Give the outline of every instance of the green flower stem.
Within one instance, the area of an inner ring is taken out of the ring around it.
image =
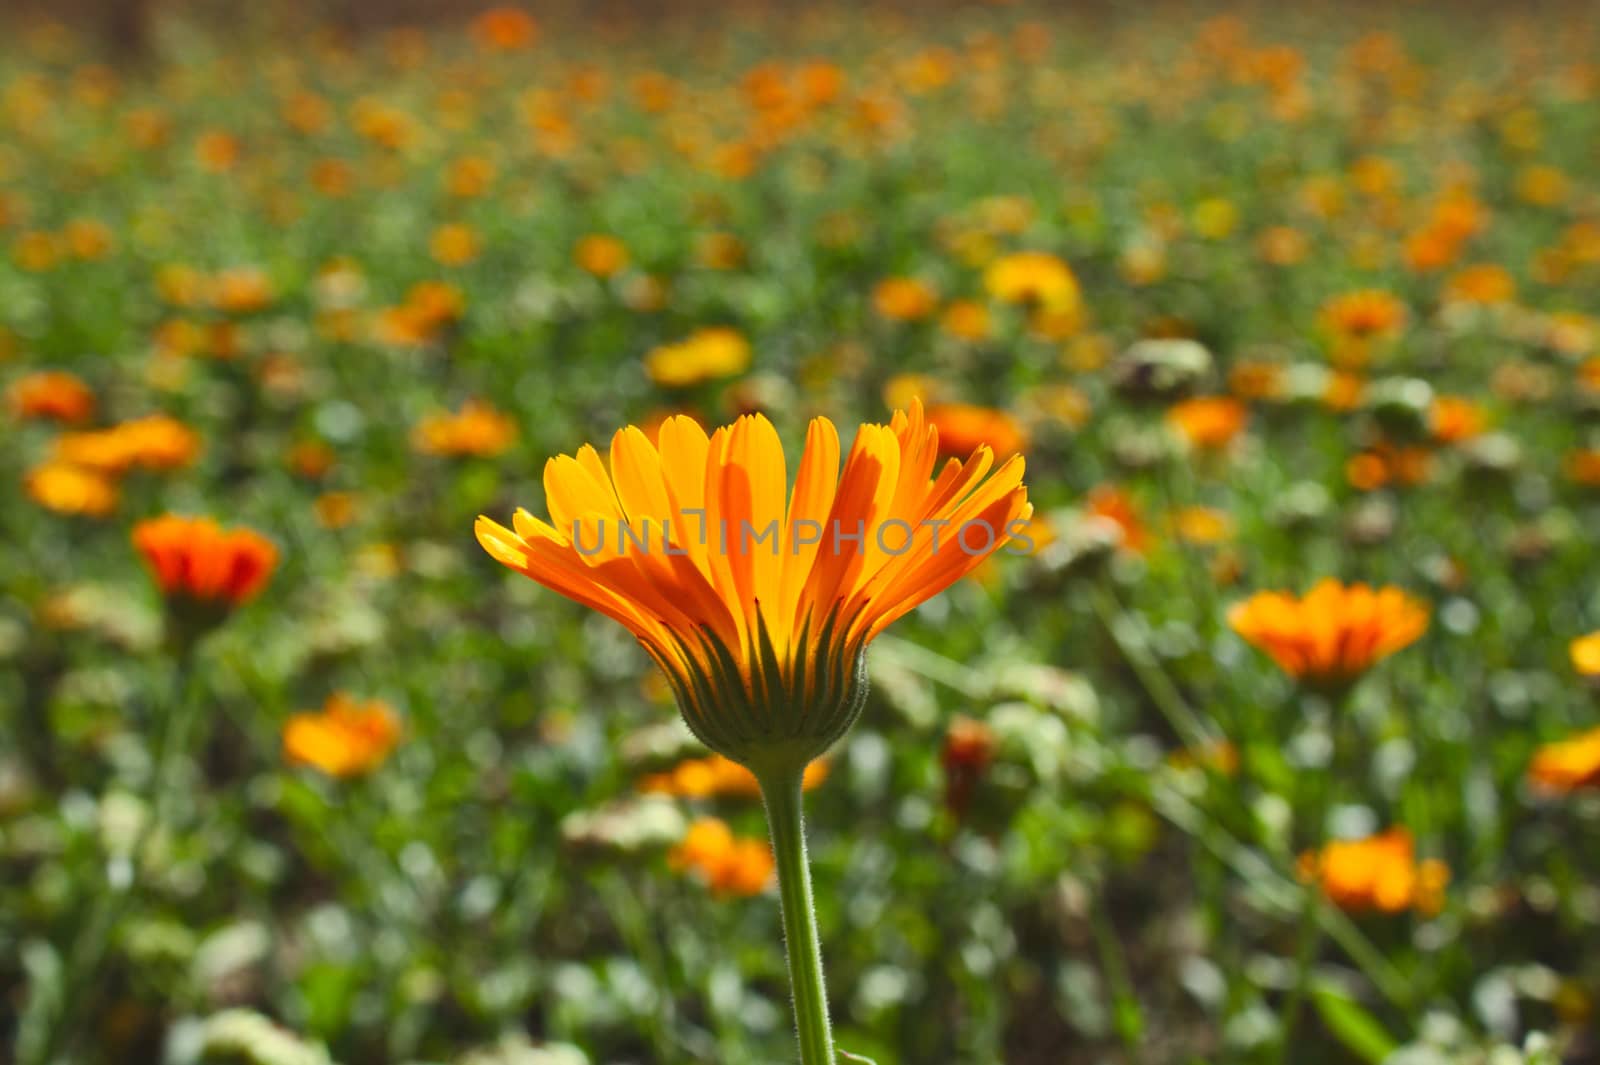
[[[787,955],[802,1065],[836,1065],[804,835],[802,790],[803,764],[796,766],[784,764],[775,768],[755,771],[764,800],[777,867]]]

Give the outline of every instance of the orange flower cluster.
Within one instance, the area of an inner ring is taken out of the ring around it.
[[[95,397],[88,387],[75,375],[61,371],[42,371],[24,375],[12,383],[7,392],[8,404],[14,416],[20,419],[46,419],[67,423],[82,422],[92,416],[95,405]]]
[[[440,413],[426,417],[417,425],[413,435],[413,446],[418,452],[431,455],[493,457],[509,449],[517,438],[517,428],[513,419],[480,401],[468,400],[457,413]]]
[[[1535,790],[1548,794],[1561,794],[1600,786],[1600,727],[1566,739],[1547,744],[1539,748],[1529,765],[1528,780]]]
[[[276,545],[250,528],[225,529],[212,519],[168,515],[137,523],[131,537],[165,597],[234,606],[250,600],[265,587],[279,559]]]
[[[1429,916],[1440,911],[1451,872],[1443,862],[1433,859],[1416,861],[1414,839],[1408,830],[1398,827],[1365,839],[1330,842],[1319,853],[1305,853],[1299,860],[1299,874],[1305,882],[1319,884],[1326,896],[1340,908],[1351,912],[1374,911],[1394,914],[1412,909]]]
[[[1231,443],[1243,429],[1249,418],[1249,409],[1237,399],[1223,396],[1195,397],[1176,404],[1166,412],[1166,421],[1194,448],[1211,451],[1221,450]]]
[[[1374,491],[1390,485],[1414,486],[1426,483],[1433,473],[1433,456],[1426,448],[1404,447],[1382,444],[1375,448],[1355,455],[1346,464],[1346,477],[1351,486],[1360,491]]]
[[[343,778],[365,774],[379,766],[397,744],[401,735],[400,720],[387,705],[377,700],[361,702],[343,693],[335,693],[327,699],[321,711],[300,713],[292,716],[283,728],[283,748],[286,759],[292,764],[310,766],[330,776]]]
[[[716,895],[723,896],[752,896],[764,892],[772,879],[776,864],[770,847],[763,839],[736,837],[726,823],[713,817],[694,821],[683,840],[669,855],[669,863],[675,871],[691,871],[701,876]]]
[[[404,302],[379,312],[372,330],[375,341],[392,346],[419,346],[433,342],[451,325],[460,319],[465,309],[465,300],[459,289],[445,282],[430,281],[418,283],[410,289]]]
[[[1229,610],[1229,625],[1245,640],[1270,655],[1286,673],[1310,685],[1337,688],[1355,681],[1378,661],[1418,640],[1428,628],[1428,607],[1395,586],[1374,589],[1364,584],[1344,585],[1335,579],[1324,579],[1301,599],[1282,592],[1260,592]]]
[[[684,760],[666,772],[650,774],[640,779],[637,786],[642,793],[663,794],[686,799],[705,799],[722,797],[759,798],[760,792],[756,778],[747,769],[722,755],[712,753],[709,757]],[[803,788],[808,791],[818,786],[827,778],[829,767],[826,759],[819,759],[809,764],[804,771]]]
[[[57,461],[112,476],[120,475],[134,468],[168,470],[189,466],[199,454],[200,446],[198,435],[181,422],[166,415],[152,415],[106,428],[66,434],[57,439],[54,456]]]

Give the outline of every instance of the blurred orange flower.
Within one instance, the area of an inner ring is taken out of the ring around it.
[[[620,272],[629,264],[630,258],[627,248],[619,239],[606,235],[587,235],[579,241],[574,250],[574,260],[581,269],[599,278],[608,278]]]
[[[514,420],[485,403],[476,399],[466,401],[457,413],[442,412],[424,418],[415,428],[412,438],[414,450],[429,455],[491,457],[501,454],[511,447],[518,435]]]
[[[705,880],[715,894],[722,896],[753,896],[766,890],[775,870],[775,860],[769,846],[764,840],[735,836],[725,822],[711,817],[694,821],[683,840],[669,855],[669,863],[674,870],[695,872]]]
[[[1528,779],[1534,789],[1547,794],[1560,794],[1600,786],[1600,727],[1568,738],[1541,746],[1536,752],[1528,767]],[[1600,661],[1596,661],[1597,672],[1600,672]],[[1595,656],[1600,659],[1600,648]]]
[[[1287,674],[1313,686],[1339,688],[1356,680],[1376,662],[1416,641],[1428,629],[1428,607],[1399,588],[1388,586],[1376,590],[1364,584],[1345,585],[1334,579],[1323,579],[1301,599],[1284,592],[1261,592],[1232,607],[1227,617],[1231,627],[1248,642],[1268,654]]]
[[[1055,255],[1043,252],[1019,252],[999,258],[985,270],[984,284],[991,297],[1000,302],[1034,306],[1052,312],[1074,311],[1080,303],[1080,289],[1076,278],[1068,265]]]
[[[1397,827],[1366,839],[1331,841],[1318,853],[1305,853],[1299,860],[1299,874],[1304,881],[1318,884],[1330,900],[1342,909],[1354,912],[1374,910],[1392,914],[1411,909],[1430,916],[1441,910],[1450,875],[1447,865],[1435,859],[1416,861],[1414,839],[1408,830]]]
[[[377,700],[361,702],[343,693],[336,693],[328,697],[321,712],[305,712],[293,715],[283,728],[283,748],[286,759],[292,764],[310,766],[330,776],[345,778],[365,774],[378,767],[388,756],[401,738],[400,720],[387,705]]]
[[[1569,649],[1571,659],[1574,669],[1581,675],[1588,677],[1600,677],[1600,630],[1573,640]]]
[[[260,269],[253,267],[235,267],[220,272],[210,282],[210,299],[213,306],[222,312],[241,315],[259,312],[270,306],[275,298],[274,289],[267,275]]]
[[[644,359],[646,373],[655,384],[667,388],[687,388],[711,380],[733,376],[743,372],[748,368],[751,360],[751,348],[747,339],[735,329],[723,326],[699,329],[682,341],[661,345],[651,350]]]
[[[720,797],[761,798],[757,780],[751,772],[723,755],[713,754],[708,757],[684,760],[667,772],[650,774],[640,779],[637,786],[641,792],[665,794],[688,799],[703,799]],[[809,791],[822,783],[828,775],[829,767],[825,758],[810,763],[803,772],[803,788]]]
[[[1193,447],[1205,450],[1219,450],[1231,443],[1243,429],[1249,417],[1249,409],[1237,399],[1223,396],[1207,396],[1189,399],[1176,404],[1167,410],[1166,421]]]
[[[1151,537],[1131,497],[1120,488],[1112,485],[1101,485],[1091,490],[1085,501],[1085,511],[1089,516],[1109,521],[1120,531],[1122,538],[1121,548],[1136,554],[1144,554],[1150,546]]]
[[[89,388],[75,375],[62,371],[40,371],[25,375],[12,383],[7,392],[8,405],[18,419],[49,419],[61,422],[74,423],[86,420],[94,413],[95,399]]]
[[[61,462],[84,467],[106,474],[120,474],[134,467],[156,470],[176,469],[190,465],[199,453],[200,443],[197,435],[181,422],[166,415],[153,415],[111,426],[105,429],[64,434],[56,440],[54,451],[55,458]]]
[[[527,48],[536,42],[539,30],[538,24],[528,12],[518,8],[503,6],[484,11],[471,23],[471,33],[475,41],[484,49],[495,51],[514,51]]]
[[[115,482],[100,473],[69,464],[57,462],[47,462],[29,472],[25,484],[29,496],[42,507],[57,513],[97,517],[106,516],[115,509],[118,501],[118,491]]]
[[[1320,315],[1324,327],[1337,338],[1358,341],[1395,336],[1402,330],[1408,318],[1408,312],[1404,304],[1395,296],[1382,290],[1370,289],[1350,292],[1333,298],[1323,305]]]
[[[1429,413],[1430,430],[1435,439],[1445,443],[1456,443],[1481,435],[1487,426],[1487,417],[1479,405],[1468,399],[1456,396],[1439,396],[1433,403]]]
[[[1461,302],[1483,304],[1493,304],[1509,302],[1516,294],[1516,283],[1509,271],[1500,265],[1483,263],[1466,267],[1451,276],[1446,283],[1443,295],[1446,302]]]
[[[931,285],[919,279],[904,277],[882,279],[874,288],[872,297],[874,306],[878,314],[887,319],[898,321],[911,321],[926,318],[935,311],[939,297]]]
[[[244,527],[225,529],[212,519],[166,515],[137,523],[132,532],[132,543],[143,557],[164,596],[170,599],[184,599],[237,606],[250,600],[266,586],[277,563],[279,552],[273,543],[254,530]]]
[[[945,798],[947,806],[955,816],[960,817],[968,810],[977,787],[994,759],[997,743],[992,729],[980,720],[958,715],[948,726],[941,754],[941,764],[945,777]]]
[[[475,260],[480,252],[480,240],[475,230],[464,224],[452,223],[439,226],[430,237],[430,253],[434,260],[442,265],[452,267],[465,265]]]
[[[967,404],[946,403],[929,406],[926,414],[927,420],[938,432],[938,451],[941,457],[953,457],[964,461],[980,447],[989,446],[997,461],[1002,461],[1024,450],[1028,444],[1028,434],[1015,417],[1003,410]]]
[[[1564,468],[1567,475],[1575,483],[1590,487],[1600,487],[1600,449],[1587,449],[1569,452],[1564,461]]]

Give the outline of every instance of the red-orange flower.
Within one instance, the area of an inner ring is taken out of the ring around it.
[[[965,458],[981,447],[988,447],[999,460],[1023,452],[1028,443],[1027,433],[1015,417],[1003,410],[967,404],[942,403],[929,406],[926,415],[929,424],[937,429],[939,436],[939,454],[944,457]]]
[[[515,51],[530,47],[538,38],[538,24],[529,13],[518,8],[502,6],[482,12],[471,24],[472,37],[486,50],[501,51]]]
[[[349,777],[368,773],[382,763],[399,741],[401,734],[400,720],[387,705],[377,700],[361,702],[343,693],[336,693],[328,697],[321,712],[305,712],[291,716],[283,730],[283,748],[286,759],[293,764],[309,765],[330,776]]]
[[[89,388],[75,375],[61,371],[42,371],[25,375],[12,383],[7,393],[8,403],[14,415],[20,419],[47,419],[69,423],[81,422],[89,418],[94,411],[95,399]]]
[[[1374,663],[1418,640],[1428,626],[1428,607],[1395,586],[1374,589],[1364,584],[1345,585],[1334,579],[1324,579],[1301,599],[1284,592],[1262,592],[1235,606],[1229,611],[1228,622],[1240,636],[1272,657],[1287,674],[1314,686],[1339,687],[1358,679]]]
[[[253,598],[268,582],[279,558],[276,546],[259,533],[244,527],[225,529],[212,519],[168,515],[138,523],[133,529],[132,539],[165,596],[171,599],[184,599],[237,606]]]

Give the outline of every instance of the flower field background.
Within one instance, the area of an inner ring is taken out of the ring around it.
[[[1600,1062],[1600,582],[1600,24],[1590,8],[1105,10],[1022,4],[921,10],[885,5],[567,14],[505,8],[353,33],[311,13],[156,8],[143,55],[107,52],[87,23],[0,19],[0,386],[5,389],[0,625],[0,1051],[3,1061],[554,1065],[795,1060],[773,860],[754,779],[694,742],[657,667],[621,627],[506,571],[473,540],[474,520],[548,508],[544,463],[632,423],[652,440],[673,413],[712,427],[761,411],[793,450],[815,414],[849,427],[922,404],[947,456],[1025,454],[1030,550],[1004,549],[872,644],[868,703],[853,731],[807,775],[810,852],[838,1046],[884,1065],[1123,1063],[1494,1065]]]

